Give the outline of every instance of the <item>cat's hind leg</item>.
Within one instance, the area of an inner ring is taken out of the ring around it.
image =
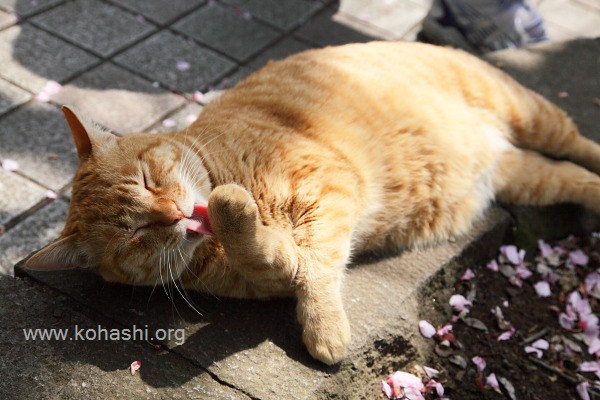
[[[503,202],[522,205],[531,205],[540,206],[570,202],[580,204],[600,214],[600,177],[584,168],[569,161],[558,161],[552,160],[536,152],[514,148],[500,155],[494,179],[494,187],[497,199]]]
[[[513,85],[512,96],[502,104],[512,133],[514,144],[518,147],[536,151],[560,159],[568,159],[600,175],[600,145],[582,135],[573,120],[561,109],[543,97],[523,87]]]

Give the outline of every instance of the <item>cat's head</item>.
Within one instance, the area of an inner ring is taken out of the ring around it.
[[[194,204],[206,203],[211,188],[207,172],[198,156],[192,151],[193,139],[187,140],[185,136],[174,137],[170,135],[136,134],[118,137],[76,114],[71,108],[63,108],[75,143],[80,163],[73,183],[70,208],[64,228],[59,239],[31,256],[25,263],[25,268],[37,270],[51,270],[77,268],[91,268],[109,281],[154,286],[157,282],[177,279],[185,269],[195,249],[205,236],[188,230],[193,221]]]

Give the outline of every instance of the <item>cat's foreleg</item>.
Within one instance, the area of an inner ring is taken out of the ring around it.
[[[500,157],[494,179],[494,185],[497,198],[502,201],[509,203],[525,205],[548,205],[569,202],[580,204],[600,214],[600,177],[584,168],[569,161],[555,161],[545,157],[536,152],[514,148],[504,153]]]
[[[339,200],[331,202],[333,209],[327,214],[326,200],[322,200],[318,213],[332,216],[320,218],[317,214],[306,223],[288,230],[277,227],[262,225],[256,204],[246,189],[233,183],[216,187],[211,194],[208,207],[211,224],[218,240],[222,242],[228,262],[234,268],[257,288],[268,295],[270,288],[286,287],[297,295],[297,315],[303,329],[303,340],[310,354],[315,358],[327,364],[336,363],[345,356],[350,340],[350,327],[343,307],[341,293],[344,270],[350,254],[350,238],[351,226],[348,222],[351,218],[351,210],[340,206]],[[346,209],[347,219],[340,215],[340,209]]]
[[[290,232],[286,232],[282,229],[264,226],[260,220],[257,204],[248,191],[244,188],[236,184],[228,184],[215,187],[209,198],[208,211],[212,227],[218,240],[222,243],[228,263],[265,296],[280,294],[282,288],[288,288],[289,293],[298,267],[298,259],[296,247]]]

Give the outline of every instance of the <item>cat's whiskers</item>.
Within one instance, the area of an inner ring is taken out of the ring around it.
[[[188,293],[182,283],[181,286],[181,290],[178,288],[177,281],[173,276],[171,273],[171,275],[173,282],[174,286],[186,302],[198,315],[202,316],[202,314],[196,307]],[[176,248],[179,253],[179,255],[184,267],[186,264],[186,262],[182,252],[180,248],[178,247]],[[180,277],[179,275],[178,279],[181,283]]]
[[[161,249],[161,251],[159,259],[159,275],[161,283],[167,297],[167,298],[171,299],[168,294],[164,279],[163,280],[162,271],[163,267],[165,258],[165,253],[164,249]]]

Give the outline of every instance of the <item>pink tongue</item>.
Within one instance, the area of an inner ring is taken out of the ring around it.
[[[195,204],[193,209],[193,213],[190,221],[187,226],[187,230],[207,235],[213,235],[213,234],[208,217],[207,205]]]

